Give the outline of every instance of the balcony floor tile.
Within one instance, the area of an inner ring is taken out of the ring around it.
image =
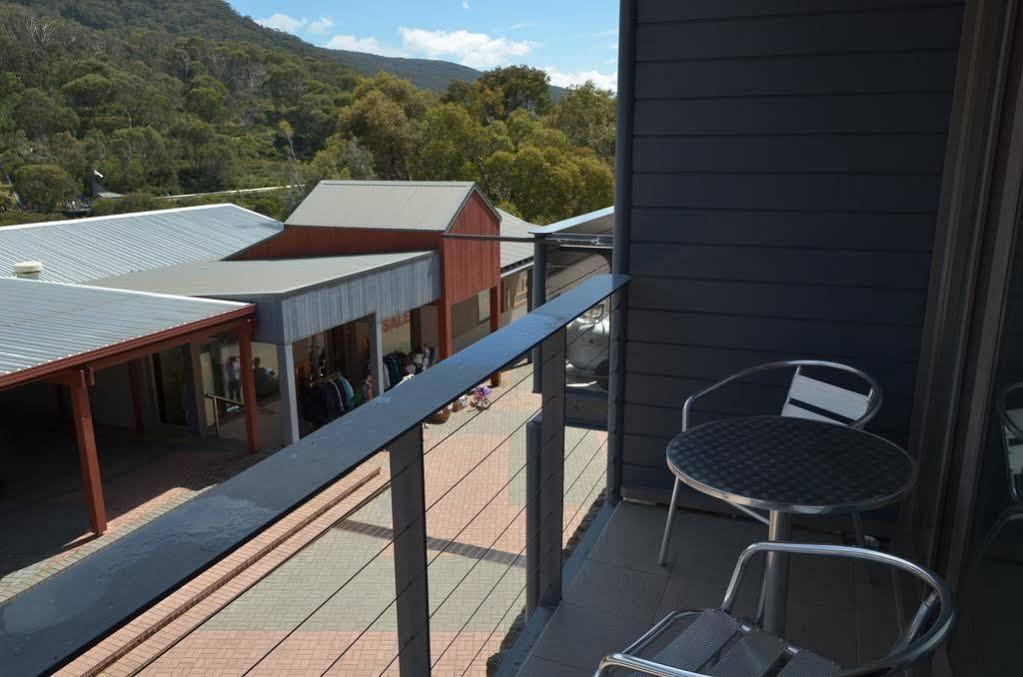
[[[624,648],[669,612],[679,609],[697,609],[719,607],[739,553],[751,542],[766,540],[766,527],[749,519],[685,511],[676,516],[667,566],[659,567],[656,560],[666,508],[622,502],[611,517],[519,673],[524,676],[577,674],[566,665],[591,675],[604,655]],[[837,560],[793,558],[791,563],[787,639],[850,666],[883,655],[897,636],[892,578],[881,569],[870,571],[863,565]],[[741,588],[736,611],[741,615],[753,615],[763,570],[762,563],[754,562]],[[839,543],[838,536],[796,529],[794,541]]]

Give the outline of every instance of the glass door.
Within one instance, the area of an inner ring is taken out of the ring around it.
[[[965,454],[962,476],[971,485],[962,487],[959,495],[972,494],[972,504],[960,520],[966,530],[964,544],[957,556],[959,618],[950,641],[948,653],[954,674],[1005,677],[1023,675],[1023,663],[1018,644],[1023,637],[1023,242],[1017,224],[1003,311],[1001,333],[986,406],[980,412],[986,419],[986,428],[971,454]]]

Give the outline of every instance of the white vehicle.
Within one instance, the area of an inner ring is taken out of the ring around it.
[[[609,359],[610,318],[608,301],[604,302],[593,307],[568,325],[566,338],[567,344],[567,361],[571,367],[574,375],[594,379],[603,390],[608,389]]]

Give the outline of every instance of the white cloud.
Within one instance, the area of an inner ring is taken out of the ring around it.
[[[617,73],[602,73],[596,70],[573,72],[565,72],[553,66],[547,66],[544,70],[548,73],[554,86],[568,87],[581,85],[588,81],[592,81],[598,88],[616,91],[617,87]]]
[[[512,31],[535,27],[538,24],[530,23],[520,23],[514,24],[508,27],[507,30]]]
[[[593,37],[617,37],[619,32],[617,28],[607,30],[598,32],[593,34]]]
[[[333,36],[324,46],[330,49],[334,49],[363,52],[385,56],[403,56],[407,55],[401,49],[387,45],[381,42],[374,37],[365,37],[361,38],[356,36],[339,34]]]
[[[297,33],[299,29],[306,25],[308,21],[305,17],[300,19],[281,13],[276,13],[268,17],[260,19],[255,19],[257,23],[266,27],[292,33]]]
[[[470,9],[470,5],[469,0],[462,0],[462,7],[465,11],[466,10]]]
[[[334,27],[335,23],[332,17],[328,16],[321,16],[320,18],[309,23],[307,30],[309,33],[318,34],[326,34]]]
[[[401,27],[399,31],[402,37],[403,47],[405,51],[433,59],[451,59],[469,67],[485,69],[507,64],[514,58],[526,55],[536,46],[534,42],[510,40],[502,37],[495,38],[483,33],[474,33],[463,30],[454,31],[415,29]]]

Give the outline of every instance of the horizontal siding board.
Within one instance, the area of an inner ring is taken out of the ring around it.
[[[635,435],[626,434],[624,438],[630,461],[634,464],[638,465],[664,468],[666,461],[666,447],[672,436]]]
[[[638,0],[635,33],[634,110],[630,175],[630,241],[628,269],[634,276],[626,320],[624,494],[651,486],[667,489],[672,481],[664,466],[664,444],[679,430],[682,396],[723,376],[766,360],[805,357],[836,359],[867,370],[885,386],[886,403],[873,429],[903,444],[909,425],[955,74],[963,3],[929,0]],[[774,386],[744,384],[738,397],[724,398],[713,415],[735,415],[761,407],[778,410],[786,389],[781,381]]]
[[[650,311],[629,309],[627,320],[630,340],[679,346],[703,346],[789,353],[793,355],[827,352],[836,354],[886,358],[901,361],[915,361],[920,341],[920,329],[907,327],[801,320],[787,320],[750,317]]]
[[[638,207],[728,208],[857,211],[924,212],[936,209],[940,187],[940,176],[815,175],[803,174],[777,175],[760,174],[746,175],[712,174],[678,175],[633,175],[633,203]]]
[[[750,367],[768,362],[799,358],[808,359],[826,359],[844,362],[868,372],[880,382],[883,388],[904,388],[913,384],[912,363],[894,361],[885,357],[867,358],[831,353],[801,353],[737,350],[714,347],[689,346],[682,350],[675,346],[629,341],[627,345],[627,363],[631,372],[700,379],[710,382]]]
[[[916,8],[880,13],[834,14],[821,16],[785,15],[756,19],[736,20],[732,17],[716,22],[680,22],[643,24],[637,27],[636,56],[638,61],[673,59],[703,59],[727,57],[744,57],[945,48],[950,49],[958,46],[963,8],[952,6]]]
[[[742,59],[707,62],[653,62],[636,64],[635,85],[636,97],[641,99],[667,97],[751,96],[923,91],[944,91],[949,89],[954,78],[957,52],[949,50],[885,54],[868,54],[784,57],[765,59]]]
[[[828,287],[813,285],[771,284],[636,276],[631,283],[632,307],[636,309],[710,313],[788,318],[917,325],[922,321],[926,299],[926,290],[904,290]]]
[[[680,408],[673,406],[651,406],[626,402],[625,407],[625,417],[645,433],[661,437],[670,437],[680,432]],[[899,437],[899,431],[908,428],[910,403],[901,403],[896,402],[882,410],[869,429],[886,437]],[[704,414],[695,424],[722,417],[720,411],[713,414]],[[741,411],[737,407],[735,415],[741,415]]]
[[[733,210],[645,209],[632,209],[631,232],[633,241],[698,244],[753,246],[865,249],[897,251],[930,251],[933,242],[934,214],[806,213],[785,211],[773,212]]]
[[[779,134],[802,135],[825,134],[946,134],[951,103],[951,82],[947,92],[908,92],[871,95],[750,97],[739,100],[724,99],[652,100],[636,101],[634,114],[636,135],[732,135]]]
[[[820,285],[857,285],[861,286],[912,289],[926,289],[929,272],[930,257],[927,253],[905,252],[881,252],[840,250],[832,251],[742,247],[634,243],[630,253],[632,273],[636,275],[783,283],[798,283]]]
[[[781,412],[788,386],[769,386],[750,383],[733,383],[700,399],[695,410],[740,415],[777,414]],[[633,404],[662,407],[680,407],[685,398],[713,382],[706,379],[694,379],[644,374],[634,374],[626,387],[626,401]],[[913,393],[911,384],[883,384],[885,399],[884,406],[877,420],[880,427],[885,420],[898,425],[907,422]]]
[[[943,165],[945,146],[944,135],[908,135],[863,136],[857,135],[801,136],[670,137],[642,137],[635,140],[633,148],[634,172],[664,172],[811,173],[816,172],[859,173],[909,173],[929,175],[938,175]]]
[[[751,17],[796,14],[820,15],[827,12],[839,12],[846,13],[910,8],[937,5],[961,6],[962,2],[935,0],[711,0],[638,0],[637,5],[637,19],[638,23],[677,21],[696,21],[712,19]]]

